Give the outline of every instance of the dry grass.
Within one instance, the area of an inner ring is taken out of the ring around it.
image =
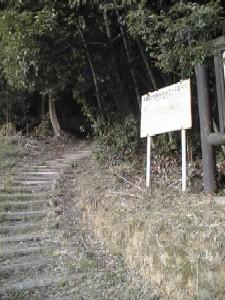
[[[78,176],[83,175],[89,170],[84,172],[77,164],[74,170],[75,174],[64,176],[61,180],[54,197],[55,209],[55,213],[50,223],[57,224],[60,230],[55,231],[53,240],[58,241],[61,246],[56,248],[52,255],[57,255],[63,263],[63,267],[72,274],[77,273],[83,273],[82,282],[76,282],[71,291],[74,296],[70,299],[111,300],[157,300],[158,298],[147,283],[143,284],[141,276],[136,276],[132,270],[128,270],[123,257],[113,255],[106,250],[102,241],[94,236],[92,228],[89,227],[90,223],[86,221],[83,215],[83,207],[82,190],[78,182],[81,178]],[[72,187],[70,180],[72,178]],[[69,290],[66,291],[69,295]]]
[[[144,177],[139,173],[128,166],[116,167],[100,171],[94,162],[87,161],[82,163],[83,171],[79,173],[78,183],[82,196],[87,220],[92,222],[96,235],[104,240],[109,249],[115,254],[123,255],[129,265],[133,268],[161,294],[170,299],[225,299],[225,208],[217,206],[202,194],[182,194],[177,191],[161,187],[160,191],[156,190],[151,193],[144,188]]]

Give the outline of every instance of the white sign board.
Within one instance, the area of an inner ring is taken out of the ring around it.
[[[167,87],[161,89],[157,91],[142,96],[141,119],[141,137],[152,136],[162,133],[167,132],[191,128],[192,124],[191,109],[191,96],[190,79],[188,79]]]

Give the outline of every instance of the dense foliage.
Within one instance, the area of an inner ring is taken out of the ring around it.
[[[129,115],[124,118],[120,115],[111,115],[108,121],[105,121],[100,119],[95,122],[94,127],[94,131],[96,138],[96,146],[95,155],[97,160],[101,163],[106,163],[110,165],[114,165],[123,160],[134,160],[137,149],[138,134],[136,121],[132,115]]]
[[[213,54],[213,46],[212,41],[220,34],[222,34],[225,28],[225,24],[223,16],[224,12],[222,7],[218,1],[210,1],[209,3],[201,4],[194,2],[176,1],[178,2],[165,9],[158,12],[150,9],[139,9],[135,11],[130,11],[127,20],[130,33],[134,36],[140,36],[146,43],[148,52],[162,71],[167,72],[174,72],[179,74],[183,77],[191,75],[193,71],[194,67],[197,63],[202,63],[206,57]]]
[[[0,81],[1,85],[0,90],[5,95],[15,95],[14,99],[21,99],[20,104],[32,103],[33,96],[36,92],[35,110],[40,113],[41,100],[43,96],[51,99],[54,103],[59,100],[63,102],[68,94],[78,103],[82,114],[93,123],[100,119],[107,123],[110,115],[117,113],[125,117],[132,114],[138,123],[140,113],[141,95],[145,93],[173,83],[180,79],[193,74],[195,64],[201,62],[214,52],[211,40],[223,34],[225,26],[225,7],[223,2],[215,0],[190,1],[160,0],[149,1],[123,0],[119,1],[101,0],[86,1],[78,0],[55,1],[45,0],[30,1],[26,0],[0,1]],[[59,116],[64,114],[63,105],[57,107]],[[8,121],[4,117],[4,113],[0,113],[1,122]],[[5,110],[5,106],[8,102],[8,97],[0,107]],[[54,112],[49,114],[55,121],[54,107],[50,106]]]

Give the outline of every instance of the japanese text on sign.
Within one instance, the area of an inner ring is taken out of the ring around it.
[[[145,137],[148,135],[152,136],[161,133],[191,128],[192,124],[191,111],[191,98],[190,79],[189,79],[161,89],[152,93],[149,93],[143,96],[142,97],[141,120],[141,137]]]

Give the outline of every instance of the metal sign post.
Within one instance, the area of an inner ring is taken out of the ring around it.
[[[187,188],[187,173],[186,169],[187,167],[187,163],[186,146],[186,131],[187,130],[183,129],[181,131],[181,136],[182,152],[182,191],[185,192],[186,192]]]
[[[148,187],[150,186],[151,176],[151,136],[149,135],[147,135],[147,153],[146,170],[146,186]]]
[[[178,130],[181,130],[182,156],[182,191],[186,191],[187,187],[187,180],[186,169],[187,165],[186,156],[186,129],[192,128],[191,105],[191,90],[190,79],[184,80],[173,85],[163,88],[159,90],[142,96],[141,119],[141,138],[147,137],[147,152],[146,175],[146,186],[149,187],[151,180],[150,176],[151,174],[151,137],[161,133],[170,132]]]

